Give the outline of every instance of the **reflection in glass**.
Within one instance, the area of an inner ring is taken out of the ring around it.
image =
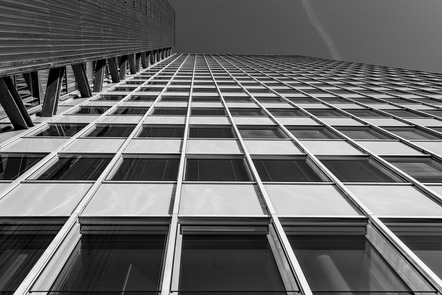
[[[144,127],[138,136],[139,137],[162,137],[179,138],[183,138],[184,134],[184,126],[176,126],[170,125],[168,126],[152,126]]]
[[[112,180],[132,181],[175,181],[177,180],[179,164],[179,159],[145,158],[125,158],[115,174],[112,178]]]
[[[364,236],[289,236],[289,240],[294,250],[302,269],[313,292],[321,295],[325,293],[332,294],[353,294],[357,292],[397,292],[402,291],[407,292],[411,291],[408,287]]]
[[[160,276],[165,240],[165,235],[83,235],[60,274],[51,288],[50,294],[123,294],[127,295],[146,294],[157,294],[160,284]]]
[[[281,182],[320,182],[324,181],[322,177],[304,160],[263,160],[257,159],[253,161],[255,166],[262,181]]]
[[[189,134],[189,138],[235,138],[235,136],[232,128],[230,127],[191,127],[190,130]]]
[[[251,181],[252,179],[249,171],[243,159],[188,159],[186,167],[186,180],[193,181]]]
[[[390,157],[392,158],[386,158],[386,160],[398,168],[414,178],[421,182],[428,183],[442,183],[442,163],[436,161],[431,158],[415,157],[400,157],[396,158]]]
[[[131,133],[135,127],[135,125],[99,125],[91,132],[86,136],[89,137],[128,137]]]
[[[44,158],[47,154],[33,154],[35,155],[29,154],[25,155],[17,154],[12,154],[8,155],[2,154],[0,157],[0,180],[13,180],[15,179],[24,173],[39,161]]]
[[[284,286],[266,236],[258,235],[249,236],[225,235],[204,235],[200,236],[184,235],[182,245],[179,291],[186,295],[219,294],[237,295],[242,294],[260,294],[264,295],[277,294],[286,294]]]
[[[339,139],[340,137],[332,131],[331,130],[324,127],[291,127],[293,128],[289,128],[289,130],[293,135],[299,139]]]
[[[44,130],[32,136],[53,137],[70,137],[74,135],[84,128],[87,124],[51,124]]]

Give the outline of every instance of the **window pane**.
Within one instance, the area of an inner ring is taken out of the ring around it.
[[[239,127],[239,131],[242,137],[245,138],[287,138],[287,136],[277,127],[266,127],[262,126],[264,127]]]
[[[324,181],[317,172],[315,172],[309,164],[304,160],[253,160],[254,164],[262,181],[283,182],[320,182]]]
[[[324,127],[315,127],[307,128],[298,127],[294,128],[289,128],[289,130],[293,135],[299,139],[339,139],[340,137],[332,131],[331,130]]]
[[[357,110],[351,109],[353,110],[344,110],[351,114],[358,117],[389,117],[388,115],[373,111],[374,110],[364,109],[355,109]]]
[[[64,137],[70,137],[74,135],[84,128],[87,124],[52,124],[48,126],[48,128],[38,133],[33,135],[34,136],[43,136],[47,137],[51,136]]]
[[[117,108],[117,110],[112,114],[115,115],[144,115],[149,109],[150,108],[132,107],[126,107],[124,108]]]
[[[0,294],[12,294],[19,286],[31,270],[35,264],[44,252],[61,227],[62,226],[57,224],[51,225],[27,225],[12,221],[5,221],[0,224],[0,230],[1,234],[0,239]]]
[[[189,137],[192,138],[235,138],[232,128],[228,127],[210,128],[205,128],[191,127],[190,130]]]
[[[176,181],[177,179],[179,164],[179,159],[136,158],[125,158],[115,174],[112,178],[112,180],[135,181]]]
[[[442,164],[430,158],[412,158],[387,158],[386,160],[398,168],[416,179],[421,182],[434,183],[442,183]]]
[[[165,241],[165,235],[106,235],[83,235],[52,287],[50,292],[65,292],[95,294],[127,294],[131,295],[138,294],[155,294],[159,287]]]
[[[246,294],[285,294],[285,289],[266,236],[255,235],[251,236],[237,235],[206,235],[202,236],[184,235],[182,245],[179,291],[185,292],[182,294],[222,294],[217,292],[228,292],[224,294],[243,294],[239,292],[249,292]]]
[[[0,180],[13,180],[17,178],[24,173],[33,166],[47,155],[36,155],[38,154],[32,155],[33,154],[26,155],[14,154],[8,155],[0,155]]]
[[[129,100],[132,101],[155,101],[157,97],[158,96],[150,95],[152,96],[146,95],[134,95],[136,96],[131,96]]]
[[[181,116],[185,116],[187,113],[187,109],[185,108],[155,108],[153,112],[153,115],[157,115],[174,116],[176,115]]]
[[[144,127],[138,137],[163,137],[178,138],[182,138],[184,135],[184,127],[182,126],[176,126],[164,127],[162,126],[158,127],[150,126],[148,127]]]
[[[268,109],[269,112],[276,117],[305,117],[308,115],[298,109]]]
[[[347,115],[341,112],[334,109],[308,109],[307,111],[311,113],[313,115],[319,117],[346,117]]]
[[[293,248],[297,257],[301,267],[313,292],[337,292],[341,293],[356,294],[350,292],[380,292],[411,291],[408,287],[387,263],[375,248],[362,236],[289,236],[289,241]]]
[[[104,106],[100,107],[96,106],[92,106],[86,107],[88,106],[83,106],[74,114],[100,114],[100,115],[106,112],[110,107],[106,107]]]
[[[377,139],[391,139],[391,137],[371,128],[367,127],[337,127],[338,130],[347,136],[354,140],[361,140],[368,139],[366,140]]]
[[[57,162],[50,167],[38,177],[38,180],[97,180],[111,160],[111,157],[97,156],[90,157],[78,155],[74,155],[70,156],[60,156]]]
[[[191,114],[193,116],[224,116],[226,115],[225,110],[220,108],[207,109],[203,109],[193,108]]]
[[[368,159],[357,159],[353,160],[320,160],[339,180],[346,182],[403,182],[400,179],[389,172],[385,169]]]
[[[249,171],[245,164],[243,159],[188,159],[186,167],[186,180],[193,181],[251,181],[252,179]]]
[[[128,137],[131,133],[135,127],[135,125],[128,126],[118,125],[108,125],[104,126],[96,126],[96,127],[92,132],[87,135],[87,137]]]
[[[230,109],[230,112],[232,116],[240,116],[253,117],[266,116],[266,114],[260,109]]]
[[[428,140],[435,139],[437,140],[442,138],[442,136],[435,135],[426,131],[419,129],[411,127],[385,127],[383,128],[393,133],[398,136],[408,140]]]

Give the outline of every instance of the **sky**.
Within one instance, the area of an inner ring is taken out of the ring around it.
[[[442,0],[169,0],[176,12],[176,43],[175,52],[198,53],[263,54],[287,54],[313,56],[428,71],[442,73]]]

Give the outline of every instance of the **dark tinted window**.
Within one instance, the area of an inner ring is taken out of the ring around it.
[[[354,140],[361,140],[365,139],[369,140],[376,139],[392,139],[389,136],[374,129],[367,127],[336,127],[338,130],[347,136]]]
[[[96,100],[114,101],[117,101],[121,100],[126,96],[124,95],[101,95],[99,99]]]
[[[238,116],[253,117],[266,116],[266,114],[260,109],[230,109],[230,112],[232,116]]]
[[[323,127],[292,127],[294,128],[289,128],[289,130],[293,135],[299,139],[336,139],[341,138],[331,130],[327,128]]]
[[[442,165],[441,163],[430,158],[408,157],[401,157],[397,158],[386,158],[386,160],[398,168],[416,179],[421,182],[434,183],[442,183]]]
[[[183,138],[184,134],[184,126],[174,126],[170,125],[172,126],[161,126],[155,127],[157,126],[152,126],[144,127],[138,137],[162,137],[179,138]]]
[[[94,130],[87,135],[87,137],[128,137],[131,133],[135,127],[135,125],[109,125],[101,126],[103,125],[98,125]]]
[[[276,117],[304,117],[308,115],[298,109],[268,109],[269,112]]]
[[[399,117],[406,118],[424,117],[428,117],[428,115],[416,113],[408,110],[401,109],[399,110],[384,110],[387,112],[391,114],[395,115]]]
[[[388,115],[385,115],[381,113],[366,109],[354,109],[350,110],[344,110],[347,111],[349,113],[358,117],[388,117]]]
[[[251,181],[252,179],[249,171],[243,159],[188,159],[186,167],[186,180],[193,181]]]
[[[181,116],[185,116],[187,113],[187,109],[185,108],[165,108],[157,107],[159,108],[155,108],[153,112],[153,115],[162,115],[169,116],[167,115],[174,116],[176,115]]]
[[[48,128],[32,136],[59,137],[70,137],[74,135],[84,128],[88,124],[52,124],[48,126]]]
[[[435,135],[431,133],[421,129],[419,129],[412,127],[382,127],[385,129],[393,133],[398,136],[408,140],[422,140],[441,139],[442,137],[442,136]]]
[[[13,180],[17,178],[24,173],[47,155],[43,154],[26,154],[28,155],[12,154],[8,155],[2,154],[0,157],[0,180]]]
[[[133,181],[176,181],[180,162],[178,158],[170,158],[166,159],[162,158],[125,158],[115,174],[113,175],[112,180]]]
[[[287,138],[287,136],[277,127],[264,127],[266,126],[258,127],[253,127],[251,126],[247,127],[243,126],[245,127],[240,127],[238,128],[240,133],[243,138]]]
[[[231,127],[191,127],[190,130],[189,137],[192,138],[235,138],[234,133]]]
[[[65,156],[63,155],[50,167],[39,176],[37,180],[97,180],[111,160],[111,157],[95,155],[91,156],[74,155],[70,156]]]
[[[256,168],[262,181],[275,182],[322,182],[323,180],[317,172],[313,170],[311,166],[304,159],[296,160],[263,160],[257,159],[253,161]]]
[[[391,172],[389,172],[384,168],[380,166],[372,161],[368,159],[359,159],[355,160],[322,160],[321,162],[340,180],[344,182],[401,182],[398,177],[394,176]]]
[[[100,106],[102,107],[94,106],[81,106],[79,110],[74,113],[75,114],[94,114],[94,115],[98,114],[102,114],[106,112],[110,107]]]
[[[132,101],[155,101],[158,96],[152,95],[133,95],[135,96],[131,96],[129,100]]]
[[[123,107],[121,108],[117,108],[117,110],[112,114],[115,115],[144,115],[149,109],[149,108],[131,107]]]
[[[220,102],[220,97],[216,96],[193,96],[192,99],[193,102]]]

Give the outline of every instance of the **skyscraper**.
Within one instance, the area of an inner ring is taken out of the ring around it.
[[[31,117],[39,124],[2,142],[0,152],[2,157],[0,211],[2,218],[0,290],[7,292],[14,282],[19,294],[208,294],[436,293],[441,291],[442,169],[442,80],[439,74],[298,56],[267,56],[174,54],[119,82],[107,84],[106,89],[85,99],[68,99],[60,103],[60,112],[52,118]]]

